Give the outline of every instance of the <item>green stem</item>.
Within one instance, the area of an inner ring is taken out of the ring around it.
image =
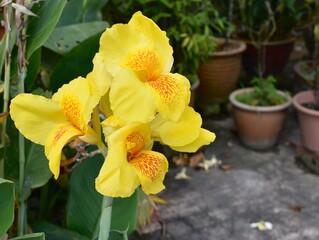
[[[26,211],[26,207],[25,200],[23,194],[24,185],[25,173],[25,140],[22,134],[19,133],[19,204],[18,225],[18,236],[20,236],[26,233],[26,226],[25,222],[26,216],[25,218]],[[24,82],[26,75],[26,69],[24,66],[21,71],[20,76],[19,87],[20,93],[24,92]]]
[[[112,206],[113,198],[112,198],[105,196],[103,198],[102,207],[102,211],[100,221],[99,235],[98,240],[108,240],[110,231],[111,222]]]
[[[113,198],[105,196],[103,196],[102,206],[101,213],[100,221],[99,226],[99,231],[98,240],[108,240],[109,238],[110,228],[111,224],[112,206]],[[99,148],[103,156],[106,157],[107,153],[107,149],[105,145],[103,143]]]

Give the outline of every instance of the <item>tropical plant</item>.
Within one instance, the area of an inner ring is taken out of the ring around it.
[[[0,43],[0,67],[4,81],[1,120],[0,201],[0,239],[19,236],[15,239],[44,239],[47,233],[51,239],[110,239],[127,238],[127,234],[135,230],[137,216],[137,193],[139,186],[147,194],[155,194],[164,188],[163,181],[168,165],[165,155],[151,150],[154,141],[160,141],[176,150],[193,152],[214,140],[214,134],[200,127],[202,123],[200,115],[187,105],[190,93],[188,80],[183,75],[170,73],[173,62],[173,52],[165,33],[152,21],[139,12],[135,13],[129,23],[115,25],[108,29],[108,23],[101,20],[101,9],[107,1],[58,1],[51,0],[44,2],[2,1],[6,37]],[[190,121],[194,124],[185,131],[185,125]],[[184,134],[171,135],[173,130]],[[38,233],[27,235],[30,231]]]

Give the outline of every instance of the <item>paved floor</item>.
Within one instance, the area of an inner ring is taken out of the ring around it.
[[[178,167],[171,167],[165,181],[166,188],[159,196],[168,201],[168,205],[159,206],[159,211],[164,220],[164,235],[161,239],[158,233],[147,237],[140,237],[135,239],[196,240],[319,240],[319,176],[310,173],[296,164],[295,158],[296,154],[295,147],[289,143],[299,143],[299,133],[297,122],[292,110],[289,117],[278,146],[270,151],[262,152],[256,152],[243,147],[234,133],[234,126],[231,117],[219,120],[205,120],[205,127],[215,132],[217,136],[216,141],[203,150],[205,157],[210,158],[214,155],[225,164],[234,167],[227,171],[217,168],[212,168],[207,172],[187,167],[187,174],[192,178],[188,180],[174,180],[175,175],[182,169]],[[261,231],[256,228],[251,228],[250,224],[261,220],[271,222],[273,226],[272,230]]]

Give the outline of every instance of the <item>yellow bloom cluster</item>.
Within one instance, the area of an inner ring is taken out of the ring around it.
[[[92,112],[96,108],[107,118],[101,122],[105,141],[108,147],[108,153],[96,181],[96,190],[105,196],[116,197],[129,197],[140,184],[145,194],[156,193],[164,189],[163,180],[168,168],[168,162],[164,155],[151,150],[154,141],[158,141],[178,151],[189,152],[195,152],[200,147],[214,141],[215,135],[201,127],[202,121],[201,116],[188,106],[190,95],[190,88],[189,81],[182,75],[170,72],[173,64],[173,51],[165,32],[160,29],[152,20],[144,16],[141,12],[136,12],[128,24],[115,24],[104,32],[100,39],[100,49],[93,59],[94,69],[84,78],[80,77],[63,86],[50,99],[30,94],[20,94],[11,101],[10,114],[16,126],[24,136],[34,142],[45,146],[45,153],[49,161],[50,168],[56,179],[59,175],[62,148],[73,140],[78,138],[90,144],[95,144],[99,147],[103,146],[102,138],[96,130],[96,120],[92,120]]]

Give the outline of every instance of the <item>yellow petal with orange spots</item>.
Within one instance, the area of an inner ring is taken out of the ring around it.
[[[145,150],[138,152],[140,153],[128,162],[133,166],[136,171],[138,177],[143,191],[147,194],[155,194],[159,192],[165,188],[163,184],[164,177],[168,170],[168,163],[166,157],[162,154],[154,151]]]
[[[192,142],[196,140],[200,134],[200,130],[202,123],[201,115],[194,111],[194,109],[190,107],[186,107],[184,112],[180,119],[176,122],[164,120],[160,115],[157,115],[155,119],[151,123],[152,128],[156,136],[158,136],[161,142],[167,145],[172,146],[183,146]]]
[[[119,72],[117,76],[113,79],[112,86],[110,89],[110,98],[111,108],[115,116],[121,120],[125,122],[132,122],[137,121],[145,123],[150,121],[155,118],[156,108],[153,98],[144,83],[139,80],[132,70],[124,69]]]
[[[65,123],[63,124],[59,124],[54,127],[47,138],[45,144],[45,154],[49,161],[49,166],[51,171],[54,175],[55,179],[57,179],[59,175],[60,167],[61,155],[63,147],[66,145],[78,136],[80,136],[84,134],[82,131],[75,127],[70,123]]]
[[[162,58],[155,49],[148,47],[144,48],[140,48],[135,50],[128,53],[124,60],[124,61],[123,65],[127,68],[128,68],[134,71],[140,80],[143,82],[156,80],[162,74],[163,68]]]
[[[125,139],[126,135],[125,130],[120,129],[109,137],[109,141],[108,145],[109,149],[108,154],[96,180],[95,184],[97,191],[103,195],[113,197],[128,197],[132,195],[137,187],[140,185],[139,181],[133,166],[128,163],[127,158],[127,151]]]
[[[13,99],[12,99],[10,107],[10,114],[18,130],[28,139],[38,144],[45,145],[46,140],[49,134],[54,127],[58,124],[65,123],[68,121],[60,109],[59,103],[43,97],[35,95],[29,94],[20,94]]]
[[[97,92],[91,92],[91,88],[86,78],[79,77],[64,85],[51,97],[55,101],[60,102],[62,110],[66,116],[72,123],[78,127],[83,130],[85,129],[91,117],[94,107],[98,104],[100,97]]]
[[[124,60],[127,55],[131,52],[141,48],[148,47],[152,47],[151,42],[142,34],[138,33],[135,29],[131,27],[127,24],[116,24],[107,29],[102,35],[100,39],[100,47],[99,52],[102,59],[108,72],[114,77],[124,66]]]
[[[158,111],[163,118],[167,120],[175,121],[179,120],[189,102],[190,98],[190,85],[188,80],[183,76],[179,74],[167,74],[160,77],[160,78],[154,81],[150,81],[146,82],[146,85],[152,94],[154,98]]]
[[[165,64],[163,67],[163,73],[169,73],[171,70],[173,63],[173,50],[171,46],[169,44],[169,40],[166,35],[165,31],[163,31],[149,18],[145,16],[140,12],[136,12],[132,17],[128,24],[130,26],[131,26],[146,37],[152,44],[158,53],[162,56],[163,62]]]
[[[201,128],[200,131],[200,133],[197,139],[196,139],[192,142],[186,145],[182,146],[169,146],[173,149],[180,152],[195,152],[201,147],[205,145],[207,145],[214,141],[216,137],[215,134],[205,129]]]

